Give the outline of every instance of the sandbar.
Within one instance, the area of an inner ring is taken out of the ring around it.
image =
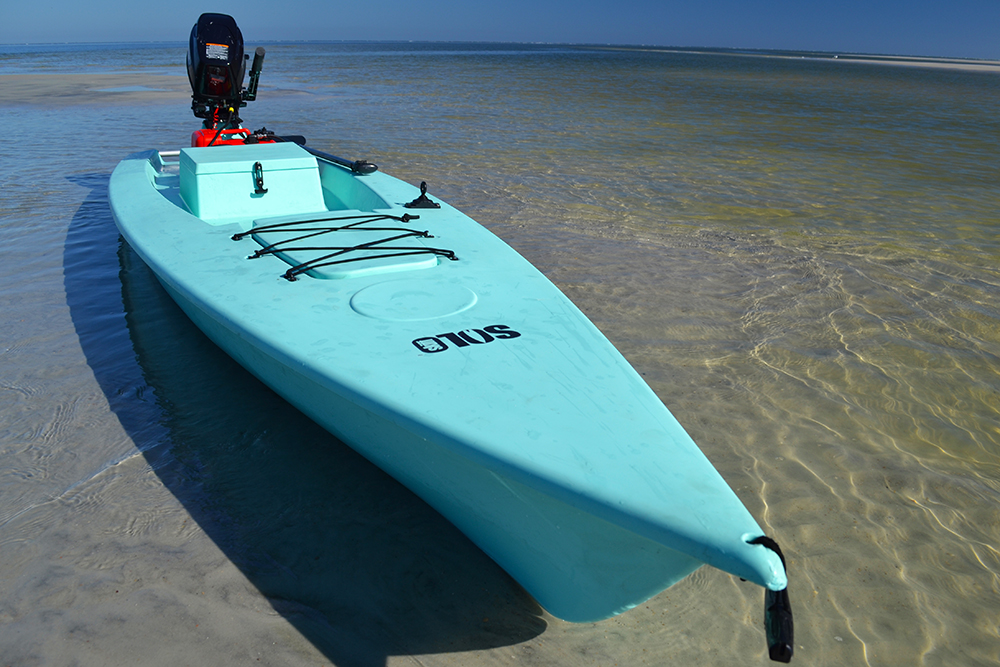
[[[0,104],[14,104],[56,106],[87,104],[105,105],[111,103],[139,104],[173,101],[191,97],[187,76],[153,75],[134,73],[90,74],[20,74],[0,75]]]
[[[715,56],[732,56],[775,59],[832,61],[850,63],[936,68],[958,70],[992,72],[1000,73],[1000,61],[962,58],[953,58],[922,56],[899,56],[824,52],[796,54],[746,50],[719,50],[691,48],[641,47],[590,47],[600,50],[636,51],[691,54]]]
[[[836,54],[831,58],[840,62],[933,68],[973,71],[995,72],[1000,73],[1000,61],[964,59],[894,56],[871,56],[847,54]]]

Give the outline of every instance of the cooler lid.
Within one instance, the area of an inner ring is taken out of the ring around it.
[[[304,169],[317,169],[316,158],[294,143],[270,143],[264,144],[230,145],[184,148],[180,153],[181,168],[197,175],[244,172],[250,170],[255,162],[261,162],[265,171],[274,171]]]

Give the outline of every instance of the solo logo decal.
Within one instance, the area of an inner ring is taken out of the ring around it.
[[[428,353],[442,352],[452,347],[464,347],[492,342],[496,340],[512,339],[522,336],[519,332],[512,330],[508,325],[492,325],[479,329],[467,329],[456,332],[442,333],[432,336],[419,338],[412,341],[413,345],[423,352]]]

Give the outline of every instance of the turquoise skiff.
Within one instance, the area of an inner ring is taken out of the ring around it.
[[[418,189],[380,172],[362,176],[291,143],[183,148],[179,162],[166,162],[157,151],[130,156],[114,170],[109,189],[112,212],[123,237],[151,268],[187,315],[218,345],[278,393],[435,506],[509,572],[552,614],[571,621],[594,621],[624,611],[678,581],[705,563],[775,590],[786,587],[784,568],[774,551],[747,542],[764,534],[719,474],[643,380],[592,323],[539,271],[486,229],[452,207],[408,209],[403,205],[419,197]],[[267,192],[255,195],[254,164],[260,164]]]
[[[550,281],[509,246],[460,211],[364,163],[352,163],[287,142],[257,143],[245,132],[237,138],[252,141],[131,155],[117,166],[108,186],[112,213],[123,237],[147,264],[190,319],[222,349],[288,401],[412,490],[455,524],[556,617],[577,622],[602,620],[635,606],[707,564],[782,594],[788,582],[780,553],[683,428],[611,343]]]

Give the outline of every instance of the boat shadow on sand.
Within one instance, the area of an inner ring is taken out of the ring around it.
[[[525,591],[436,511],[270,391],[201,334],[166,294],[149,269],[119,236],[107,204],[108,174],[88,174],[70,180],[91,190],[70,223],[64,253],[66,300],[87,361],[118,420],[161,480],[213,541],[284,618],[336,665],[385,666],[388,657],[489,649],[524,642],[546,630],[539,607]],[[132,374],[137,391],[121,391]]]

